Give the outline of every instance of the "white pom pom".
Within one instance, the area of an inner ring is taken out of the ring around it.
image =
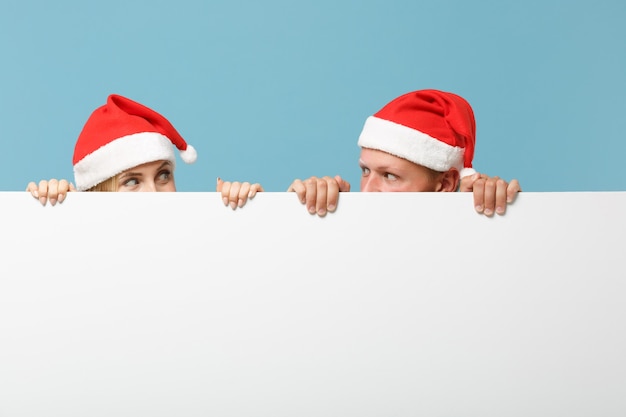
[[[197,158],[197,153],[194,147],[190,145],[187,145],[187,149],[183,151],[180,151],[180,155],[182,160],[187,163],[190,164],[195,162]]]
[[[472,168],[462,168],[460,172],[460,177],[463,178],[474,174],[477,172]]]

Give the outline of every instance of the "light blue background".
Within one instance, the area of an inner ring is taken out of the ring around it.
[[[431,1],[414,0],[216,1],[112,0],[107,2],[2,0],[0,16],[0,139],[2,156],[0,191],[23,190],[28,181],[54,177],[73,178],[71,159],[76,138],[89,114],[112,93],[123,94],[164,114],[199,152],[197,164],[187,165],[180,161],[175,174],[179,191],[214,191],[216,177],[262,183],[267,191],[284,191],[294,178],[341,174],[358,190],[359,178],[357,137],[366,118],[396,96],[415,89],[436,88],[462,94],[473,106],[477,120],[477,144],[474,167],[487,174],[519,179],[525,191],[609,191],[626,189],[624,122],[626,118],[626,2],[621,0]]]

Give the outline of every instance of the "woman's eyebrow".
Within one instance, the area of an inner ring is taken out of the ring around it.
[[[142,173],[138,172],[134,172],[130,171],[132,172],[125,172],[121,174],[120,173],[120,178],[124,178],[130,176],[142,176]]]
[[[144,175],[140,172],[136,172],[128,171],[121,174],[120,173],[120,178],[123,178],[129,176],[140,176]],[[171,167],[172,165],[170,161],[165,161],[158,167],[158,171],[159,170],[165,167]]]

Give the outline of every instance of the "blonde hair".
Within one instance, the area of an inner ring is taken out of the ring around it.
[[[86,190],[87,191],[92,192],[90,191],[97,192],[114,192],[118,191],[118,175],[116,175]]]

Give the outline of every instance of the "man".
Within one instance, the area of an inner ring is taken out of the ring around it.
[[[517,180],[512,180],[510,184],[498,177],[490,177],[476,172],[472,167],[476,130],[473,110],[467,101],[456,94],[431,89],[414,91],[397,97],[367,119],[358,140],[361,151],[359,164],[362,171],[360,192],[437,192],[472,191],[474,195],[474,205],[477,212],[490,216],[505,213],[507,204],[513,202],[517,194],[521,189]],[[321,216],[336,209],[340,192],[350,192],[350,184],[339,176],[318,178],[314,176],[304,180],[296,179],[287,189],[296,193],[309,212]]]

